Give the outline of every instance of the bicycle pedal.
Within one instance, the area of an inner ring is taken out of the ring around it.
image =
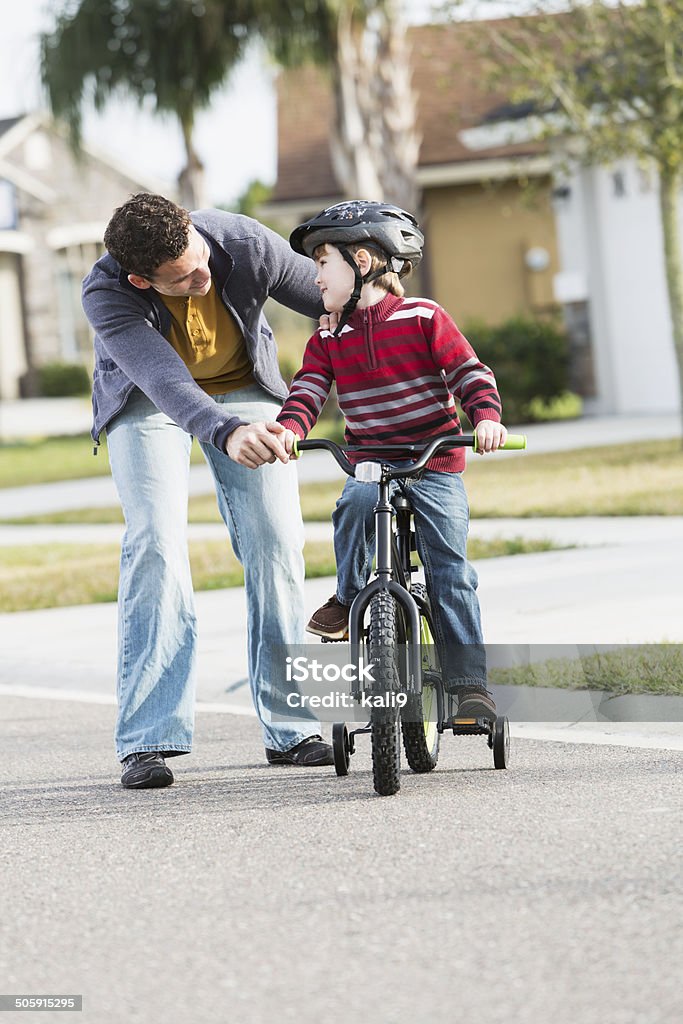
[[[321,636],[321,643],[341,643],[348,642],[349,638],[348,631],[343,637],[336,638]]]
[[[453,716],[448,721],[446,727],[452,730],[454,735],[471,735],[490,734],[493,725],[486,718],[460,718]]]

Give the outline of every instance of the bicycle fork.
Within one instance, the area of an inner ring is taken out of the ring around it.
[[[374,510],[376,533],[376,577],[354,598],[349,615],[349,638],[353,660],[358,661],[361,653],[362,626],[365,612],[373,598],[380,591],[388,591],[405,613],[410,641],[408,645],[407,690],[416,693],[421,691],[421,653],[419,609],[409,591],[391,578],[391,541],[392,535],[391,524],[393,511],[389,498],[389,481],[385,480],[383,471],[379,481],[379,498]],[[357,680],[354,684],[354,696],[360,697],[360,684]]]

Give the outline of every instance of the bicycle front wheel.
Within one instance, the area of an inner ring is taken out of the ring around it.
[[[393,699],[399,691],[397,617],[397,611],[394,599],[388,592],[381,591],[371,600],[368,639],[369,660],[373,665],[373,674],[375,682],[373,689],[373,705],[371,709],[371,739],[374,789],[380,796],[393,795],[400,790],[400,735],[398,708]]]

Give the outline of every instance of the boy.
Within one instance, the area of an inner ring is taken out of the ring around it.
[[[506,431],[500,422],[501,404],[492,371],[483,365],[447,313],[432,300],[405,297],[401,281],[421,260],[424,238],[413,216],[396,207],[378,202],[352,201],[330,207],[294,230],[289,241],[294,250],[315,259],[318,284],[326,311],[341,314],[335,333],[319,328],[306,345],[302,368],[293,379],[289,395],[276,420],[288,430],[283,443],[291,451],[294,434],[303,439],[316,421],[334,380],[346,425],[347,444],[423,445],[436,436],[461,432],[453,395],[458,398],[477,432],[479,452],[493,451],[506,440]],[[495,704],[486,687],[486,665],[476,590],[478,577],[466,557],[469,511],[461,474],[466,465],[463,448],[441,452],[429,462],[421,477],[396,484],[410,495],[415,511],[417,543],[432,600],[436,638],[447,690],[458,695],[459,716],[496,718]],[[338,591],[311,617],[307,631],[336,640],[346,636],[350,604],[370,578],[376,490],[349,477],[333,516]]]

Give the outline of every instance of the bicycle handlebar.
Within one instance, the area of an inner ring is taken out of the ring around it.
[[[412,445],[376,446],[350,446],[343,448],[329,439],[307,440],[302,441],[295,437],[292,455],[295,459],[300,457],[301,452],[316,449],[329,451],[333,456],[342,470],[350,476],[354,476],[355,467],[347,458],[345,453],[350,452],[356,453],[360,452],[370,457],[364,461],[382,461],[372,459],[373,454],[387,458],[387,452],[402,452],[418,450],[420,446]],[[445,448],[462,447],[469,447],[477,451],[477,435],[460,435],[447,435],[433,439],[421,453],[412,465],[396,471],[394,475],[404,477],[415,475],[422,470],[436,452]],[[506,442],[496,450],[522,450],[527,448],[527,435],[508,434]]]
[[[527,435],[521,434],[508,434],[505,443],[499,446],[497,450],[525,450],[527,447]],[[477,445],[477,435],[473,434],[473,448],[475,452],[478,450]]]

